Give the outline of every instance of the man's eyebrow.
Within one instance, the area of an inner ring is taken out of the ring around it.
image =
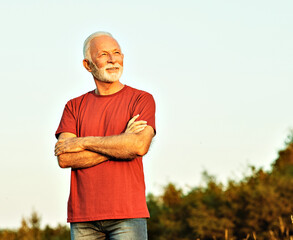
[[[100,53],[105,53],[118,51],[121,52],[121,50],[117,48],[116,48],[112,50],[99,50],[97,51],[98,55]]]

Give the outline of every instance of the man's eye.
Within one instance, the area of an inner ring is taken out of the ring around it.
[[[116,52],[114,53],[116,54],[120,54],[120,52],[118,51]]]

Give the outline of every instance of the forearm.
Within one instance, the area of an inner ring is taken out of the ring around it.
[[[88,150],[99,153],[116,158],[123,159],[132,159],[146,154],[149,148],[152,139],[154,135],[154,131],[152,127],[149,126],[142,131],[138,133],[125,133],[118,135],[102,137],[86,137],[82,139],[82,144],[85,149]]]
[[[85,150],[80,152],[66,153],[62,154],[58,156],[58,162],[60,167],[63,168],[70,168],[68,167],[75,168],[87,168],[92,167],[101,163],[110,159],[108,157],[98,153]]]
[[[132,134],[123,134],[119,135],[103,137],[86,137],[82,139],[82,143],[85,149],[95,152],[108,155],[115,158],[124,159],[130,159],[138,157],[136,156],[144,155],[143,153],[139,151],[141,147],[142,143],[140,143],[138,139]]]
[[[119,135],[100,137],[67,137],[65,140],[64,138],[58,141],[55,146],[55,155],[58,156],[65,153],[75,153],[87,150],[111,157],[111,158],[124,159],[132,159],[146,154],[149,148],[152,139],[154,135],[154,129],[147,125],[144,129],[137,133],[133,132],[123,133]]]

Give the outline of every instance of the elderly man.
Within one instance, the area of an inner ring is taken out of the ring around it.
[[[155,133],[155,103],[152,95],[144,91],[138,90],[123,84],[119,80],[122,73],[124,56],[117,41],[107,32],[96,32],[86,39],[84,45],[84,56],[83,65],[93,76],[96,85],[96,89],[67,102],[56,135],[58,141],[55,146],[55,152],[60,168],[71,168],[71,181],[70,194],[68,202],[68,220],[71,224],[71,239],[104,239],[143,240],[147,239],[146,219],[149,215],[146,203],[142,156],[147,153]]]

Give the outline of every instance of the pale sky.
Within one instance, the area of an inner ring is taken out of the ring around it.
[[[56,140],[54,134],[59,123],[64,106],[68,100],[94,89],[95,85],[90,74],[82,66],[82,43],[93,31],[110,31],[120,44],[125,55],[124,72],[121,80],[124,84],[150,92],[154,96],[157,106],[157,135],[144,162],[147,191],[158,195],[169,181],[185,189],[202,184],[201,173],[206,170],[220,181],[226,183],[228,179],[240,180],[247,171],[248,164],[270,170],[270,165],[276,158],[293,123],[292,99],[293,79],[293,1],[251,0],[240,1],[234,0],[220,0],[201,1],[197,0],[167,1],[152,0],[146,1],[50,0],[2,1],[0,11],[1,40],[0,75],[2,86],[0,90],[1,104],[1,134],[0,143],[1,157],[0,180],[0,228],[19,227],[22,216],[29,216],[33,208],[41,215],[43,224],[55,225],[66,222],[67,200],[69,192],[70,170],[60,169],[53,152]]]

